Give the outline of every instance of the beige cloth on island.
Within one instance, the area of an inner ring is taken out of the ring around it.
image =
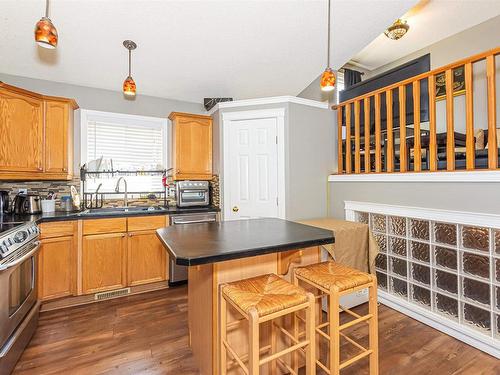
[[[314,219],[299,221],[300,223],[334,231],[335,243],[322,246],[332,257],[335,261],[359,270],[365,272],[375,273],[375,259],[379,251],[379,248],[371,233],[367,224],[329,218]]]

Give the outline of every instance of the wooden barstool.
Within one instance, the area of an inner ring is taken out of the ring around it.
[[[315,298],[319,301],[319,321],[316,325],[316,334],[325,339],[329,344],[329,367],[318,359],[315,363],[330,375],[339,375],[342,369],[369,355],[370,375],[378,375],[378,325],[377,302],[377,284],[375,276],[348,267],[332,261],[327,261],[321,263],[295,268],[293,276],[294,284],[298,286],[299,281],[313,287],[319,291]],[[362,316],[340,305],[339,300],[341,296],[353,293],[366,288],[369,290],[369,311],[367,315]],[[368,323],[369,327],[369,348],[364,347],[341,331],[363,322]],[[340,336],[361,350],[359,354],[341,363],[340,358]],[[322,296],[328,296],[328,322],[322,322]],[[341,325],[340,320],[340,309],[354,317],[354,319]],[[324,327],[329,327],[328,334],[323,331]],[[296,319],[301,319],[296,313]],[[318,344],[316,349],[319,353]]]
[[[315,375],[315,341],[314,296],[301,288],[286,281],[274,274],[265,275],[220,285],[220,356],[221,374],[226,375],[228,366],[239,365],[247,375],[258,375],[260,367],[266,364],[270,365],[270,374],[277,374],[277,363],[293,374],[297,373],[280,357],[298,350],[305,351],[306,361],[306,375]],[[302,342],[275,321],[277,319],[299,311],[305,311],[305,338]],[[227,332],[245,321],[248,325],[249,353],[240,357],[228,341]],[[260,348],[260,334],[259,330],[260,324],[271,321],[271,344],[266,347]],[[243,318],[227,324],[227,304],[235,309]],[[277,352],[277,332],[282,334],[290,342],[290,346]],[[271,353],[261,359],[261,352]],[[228,363],[227,356],[228,352],[232,359]]]

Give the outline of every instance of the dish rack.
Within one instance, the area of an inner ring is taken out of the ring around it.
[[[124,176],[122,177],[130,176],[153,175],[166,176],[167,172],[167,169],[157,170],[129,170],[125,171],[121,170],[97,171],[87,171],[85,164],[80,170],[80,177],[82,185],[82,209],[93,209],[102,208],[104,204],[104,199],[105,195],[123,194],[123,192],[107,192],[99,193],[99,186],[97,190],[93,192],[88,192],[86,188],[86,182],[88,178],[97,178],[104,175],[110,178],[118,176]],[[168,193],[168,187],[165,185],[163,190],[154,192],[150,191],[129,191],[128,194],[137,194],[160,195],[160,199],[163,199],[163,203],[166,208],[168,205],[167,199]]]

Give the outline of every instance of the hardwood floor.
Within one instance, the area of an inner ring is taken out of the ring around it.
[[[191,375],[198,374],[188,344],[187,315],[187,287],[178,287],[89,305],[42,313],[38,330],[17,365],[14,374],[83,374],[87,375],[102,374],[172,374]],[[380,306],[379,317],[380,347],[380,375],[458,375],[500,375],[498,360],[444,334],[384,306]],[[368,374],[367,361],[362,361],[342,371],[341,375],[359,375]],[[351,336],[363,341],[367,327],[361,327],[350,331]],[[356,352],[343,345],[344,356]],[[364,305],[357,310],[364,311]]]

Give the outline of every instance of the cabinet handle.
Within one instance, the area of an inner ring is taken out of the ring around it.
[[[67,168],[63,168],[63,171],[66,172],[67,170]]]
[[[40,165],[38,168],[39,171],[42,171],[43,169]]]

